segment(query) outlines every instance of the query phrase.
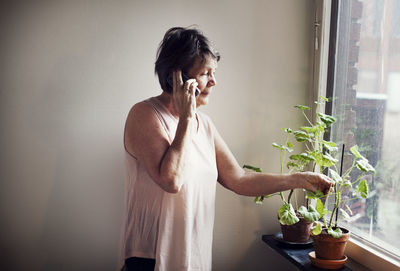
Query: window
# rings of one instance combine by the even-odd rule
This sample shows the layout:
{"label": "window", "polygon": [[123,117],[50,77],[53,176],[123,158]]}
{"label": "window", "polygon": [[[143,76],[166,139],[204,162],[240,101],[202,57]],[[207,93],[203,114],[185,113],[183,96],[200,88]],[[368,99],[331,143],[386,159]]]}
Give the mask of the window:
{"label": "window", "polygon": [[[332,105],[329,109],[339,121],[332,127],[331,136],[333,141],[343,143],[347,151],[352,145],[358,145],[361,153],[368,158],[370,162],[377,169],[377,174],[368,176],[370,195],[367,199],[351,201],[348,204],[353,213],[353,217],[348,222],[342,221],[342,225],[350,229],[352,233],[384,249],[393,255],[400,256],[400,239],[397,235],[400,231],[400,54],[400,29],[399,25],[400,11],[400,0],[333,0],[337,14],[332,17],[335,22],[335,43],[333,56],[328,59],[333,78],[328,84],[328,95],[333,97]],[[344,172],[348,160],[344,157]]]}

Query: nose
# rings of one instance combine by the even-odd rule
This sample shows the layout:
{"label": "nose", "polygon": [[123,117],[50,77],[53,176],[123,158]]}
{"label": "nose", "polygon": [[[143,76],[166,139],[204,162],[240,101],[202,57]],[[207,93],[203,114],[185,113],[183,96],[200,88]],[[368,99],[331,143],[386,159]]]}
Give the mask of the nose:
{"label": "nose", "polygon": [[215,74],[214,74],[210,75],[209,83],[208,81],[209,86],[215,86],[217,83],[216,79]]}

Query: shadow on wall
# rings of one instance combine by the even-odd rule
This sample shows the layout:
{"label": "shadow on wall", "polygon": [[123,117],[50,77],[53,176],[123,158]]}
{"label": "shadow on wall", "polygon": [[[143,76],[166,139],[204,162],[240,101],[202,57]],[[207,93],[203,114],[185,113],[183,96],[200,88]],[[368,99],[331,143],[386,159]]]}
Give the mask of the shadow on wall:
{"label": "shadow on wall", "polygon": [[[262,235],[267,234],[272,234],[281,230],[279,224],[277,217],[277,211],[281,203],[278,197],[269,198],[262,205],[256,204],[253,202],[254,197],[241,197],[241,202],[243,205],[245,210],[245,221],[250,221],[252,217],[256,218],[253,229],[257,229],[257,230],[250,232],[246,240],[253,240],[249,243],[247,243],[248,247],[242,257],[238,260],[237,271],[242,270],[258,270],[264,267],[270,270],[275,270],[279,271],[286,270],[298,270],[283,257],[268,247],[267,244],[262,241]],[[243,243],[247,242],[243,239]]]}

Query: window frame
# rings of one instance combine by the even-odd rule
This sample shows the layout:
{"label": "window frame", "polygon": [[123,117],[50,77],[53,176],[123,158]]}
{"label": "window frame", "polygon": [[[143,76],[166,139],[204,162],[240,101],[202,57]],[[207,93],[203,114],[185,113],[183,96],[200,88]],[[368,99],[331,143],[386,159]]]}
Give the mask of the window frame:
{"label": "window frame", "polygon": [[[309,103],[313,106],[313,102],[319,96],[333,97],[336,63],[336,40],[337,26],[339,11],[339,0],[325,0],[321,1],[315,0],[315,16],[314,31],[315,35],[314,37],[313,72],[312,81],[313,87],[310,94],[310,99]],[[355,261],[372,270],[400,270],[400,255],[395,255],[385,250],[371,242],[353,233],[352,234],[347,245],[345,253],[349,257]],[[332,114],[332,103],[328,103],[325,108],[320,109],[327,114]],[[330,137],[329,131],[325,136]]]}

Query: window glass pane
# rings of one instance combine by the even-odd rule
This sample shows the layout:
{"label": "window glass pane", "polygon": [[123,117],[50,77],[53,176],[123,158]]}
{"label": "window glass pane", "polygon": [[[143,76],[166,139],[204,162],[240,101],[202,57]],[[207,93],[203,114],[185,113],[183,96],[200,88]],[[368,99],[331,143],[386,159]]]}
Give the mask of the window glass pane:
{"label": "window glass pane", "polygon": [[[400,23],[400,0],[340,0],[337,36],[333,98],[333,113],[338,119],[331,132],[332,140],[345,144],[345,150],[349,150],[351,146],[358,145],[361,152],[377,170],[377,175],[371,175],[366,178],[370,187],[370,198],[359,200],[351,200],[351,193],[347,194],[348,204],[354,214],[348,222],[342,220],[341,224],[347,227],[354,233],[400,256],[400,238],[396,238],[400,230]],[[344,157],[344,172],[349,166],[349,156]],[[355,173],[353,180],[357,177]]]}

